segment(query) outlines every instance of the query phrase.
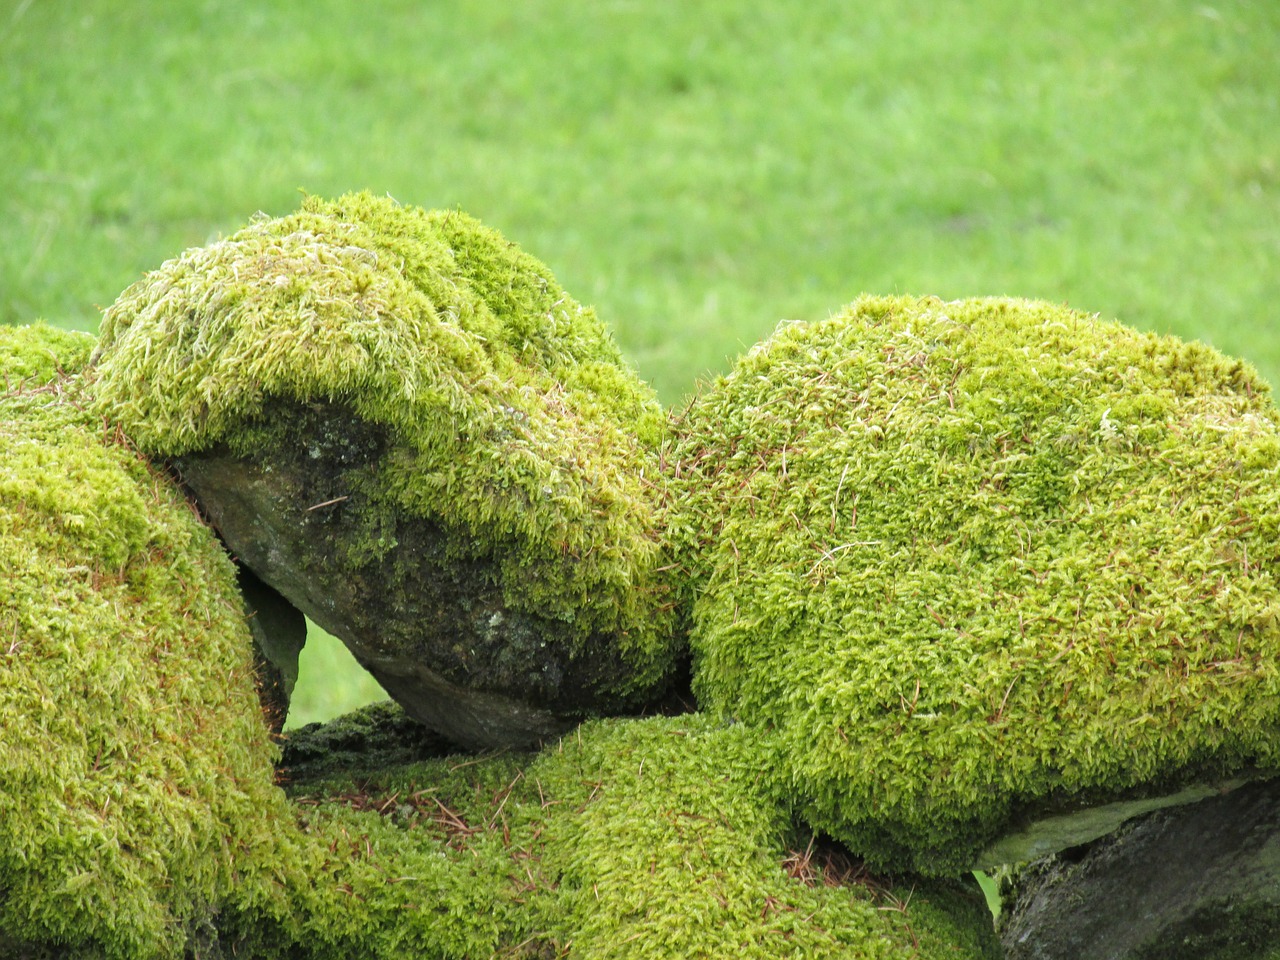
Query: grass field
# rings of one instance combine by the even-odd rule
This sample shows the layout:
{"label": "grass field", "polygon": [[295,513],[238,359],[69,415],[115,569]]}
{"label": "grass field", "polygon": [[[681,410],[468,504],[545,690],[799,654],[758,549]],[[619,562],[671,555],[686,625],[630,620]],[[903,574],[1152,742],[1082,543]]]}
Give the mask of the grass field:
{"label": "grass field", "polygon": [[[639,371],[673,404],[784,318],[819,318],[863,291],[1042,296],[1149,329],[1202,339],[1252,360],[1273,383],[1280,375],[1280,3],[1248,1],[1043,4],[1017,0],[748,3],[735,0],[548,2],[198,0],[188,3],[9,0],[0,17],[0,323],[45,319],[88,330],[124,286],[164,259],[236,228],[258,209],[277,215],[296,207],[299,189],[327,195],[364,187],[427,207],[460,207],[499,228],[549,264],[573,295],[596,306]],[[305,656],[296,719],[321,718],[372,695],[368,682],[319,639]]]}

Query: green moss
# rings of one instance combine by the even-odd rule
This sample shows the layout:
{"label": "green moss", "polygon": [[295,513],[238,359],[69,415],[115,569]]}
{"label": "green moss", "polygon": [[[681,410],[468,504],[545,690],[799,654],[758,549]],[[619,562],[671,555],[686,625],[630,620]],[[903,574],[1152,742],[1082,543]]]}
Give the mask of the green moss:
{"label": "green moss", "polygon": [[761,750],[757,736],[742,725],[726,727],[699,715],[646,721],[610,721],[592,725],[558,752],[545,754],[527,773],[561,804],[534,814],[535,833],[542,829],[541,870],[556,882],[554,911],[548,922],[574,955],[617,958],[850,956],[855,958],[991,956],[990,919],[979,899],[966,900],[938,889],[882,888],[871,884],[827,885],[821,877],[806,883],[788,873],[789,807],[764,773],[777,759]]}
{"label": "green moss", "polygon": [[1021,300],[863,299],[823,323],[785,325],[697,401],[682,422],[671,456],[678,478],[671,526],[687,568],[696,689],[705,706],[775,735],[784,777],[802,799],[805,816],[877,862],[938,873],[963,869],[980,849],[1022,815],[1276,764],[1280,729],[1280,483],[1280,423],[1265,386],[1248,367],[1201,345],[1147,335],[1058,307]]}
{"label": "green moss", "polygon": [[[216,905],[234,889],[234,851],[268,842],[270,818],[288,815],[271,781],[273,752],[259,713],[245,628],[229,561],[180,497],[132,449],[105,436],[75,380],[59,378],[42,387],[19,386],[0,396],[0,729],[0,928],[11,941],[57,942],[72,954],[143,957],[171,955],[209,924]],[[55,357],[33,381],[84,358],[83,344],[47,327],[5,334]]]}
{"label": "green moss", "polygon": [[271,422],[269,411],[299,401],[332,401],[390,433],[395,449],[363,483],[378,515],[366,518],[367,541],[348,545],[353,568],[394,548],[394,517],[413,516],[440,526],[451,549],[466,559],[486,556],[497,567],[509,606],[554,620],[574,644],[596,634],[611,636],[634,659],[637,688],[653,683],[667,666],[671,646],[656,507],[661,476],[656,455],[665,422],[655,396],[625,366],[599,319],[560,288],[546,267],[476,221],[458,212],[426,212],[362,193],[326,203],[312,198],[293,216],[256,222],[223,241],[181,255],[127,290],[105,314],[93,374],[99,405],[146,453],[167,458],[223,442],[251,457],[271,443],[292,441],[288,422]]}
{"label": "green moss", "polygon": [[90,334],[53,327],[41,321],[30,325],[16,326],[0,324],[0,383],[11,389],[25,380],[29,385],[39,385],[50,382],[60,373],[72,374],[78,372],[86,363],[96,343],[95,338]]}
{"label": "green moss", "polygon": [[[491,865],[442,856],[438,843],[420,848],[375,816],[361,819],[343,806],[295,807],[275,784],[276,750],[260,711],[252,668],[252,646],[230,560],[170,482],[97,418],[79,380],[60,377],[38,388],[25,383],[0,395],[0,805],[0,946],[8,955],[127,958],[219,955],[220,946],[261,945],[264,955],[313,956],[487,956],[498,942],[490,909],[496,897]],[[56,333],[34,327],[12,335],[58,358],[48,369],[73,365]],[[395,925],[411,910],[422,910],[423,925],[403,930]],[[365,943],[377,943],[381,952],[362,954]]]}
{"label": "green moss", "polygon": [[508,884],[495,901],[493,914],[505,928],[501,940],[517,955],[632,958],[735,957],[979,958],[997,956],[990,917],[978,893],[945,886],[891,887],[827,876],[799,850],[788,853],[789,810],[760,768],[765,758],[754,735],[742,726],[726,727],[699,715],[634,721],[593,721],[538,755],[510,755],[479,760],[457,757],[411,765],[393,772],[298,786],[296,790],[362,810],[380,810],[408,836],[433,835],[469,860],[495,862]]}

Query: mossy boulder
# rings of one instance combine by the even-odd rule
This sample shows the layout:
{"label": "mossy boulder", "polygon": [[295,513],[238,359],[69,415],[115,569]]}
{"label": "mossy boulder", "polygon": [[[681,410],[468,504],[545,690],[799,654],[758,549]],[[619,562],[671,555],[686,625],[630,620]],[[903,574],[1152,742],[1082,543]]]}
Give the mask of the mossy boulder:
{"label": "mossy boulder", "polygon": [[971,890],[949,885],[914,890],[876,885],[787,851],[788,804],[758,772],[767,760],[748,731],[702,717],[592,723],[541,753],[442,757],[443,744],[385,704],[289,738],[288,796],[277,784],[278,753],[256,697],[252,641],[232,562],[171,481],[94,413],[86,390],[49,330],[0,328],[0,356],[25,374],[0,396],[0,928],[0,955],[27,958],[118,960],[244,956],[306,960],[539,957],[793,956],[798,948],[813,956],[980,960],[998,955],[990,920]]}
{"label": "mossy boulder", "polygon": [[704,707],[776,738],[779,774],[794,790],[804,816],[877,864],[941,874],[973,866],[990,843],[1036,818],[1276,768],[1280,753],[1280,424],[1267,388],[1248,366],[1198,344],[1145,334],[1045,303],[998,299],[957,301],[867,297],[824,322],[785,324],[702,396],[683,418],[669,456],[677,474],[671,530],[685,568],[695,688]]}
{"label": "mossy boulder", "polygon": [[271,845],[273,821],[290,817],[282,797],[272,784],[273,751],[259,709],[247,630],[229,559],[169,481],[91,412],[74,370],[87,357],[92,338],[40,326],[0,329],[0,356],[10,386],[0,399],[0,748],[0,952],[23,957],[32,944],[56,944],[60,955],[171,956],[204,937],[222,901],[236,889],[236,853]]}
{"label": "mossy boulder", "polygon": [[455,748],[440,736],[409,716],[398,704],[388,700],[370,704],[327,722],[316,722],[290,731],[281,738],[282,753],[278,770],[281,782],[316,781],[346,775],[359,776],[363,770],[369,775],[391,768],[449,755]]}
{"label": "mossy boulder", "polygon": [[[483,759],[455,756],[389,767],[365,764],[357,751],[347,775],[297,780],[288,788],[300,804],[344,804],[356,811],[376,811],[409,842],[437,844],[493,866],[508,882],[496,914],[505,925],[502,940],[512,956],[617,958],[754,957],[831,957],[936,960],[983,960],[1000,956],[990,914],[975,884],[880,880],[846,857],[815,854],[811,836],[794,834],[787,800],[760,770],[768,761],[754,732],[697,714],[663,718],[592,720],[538,754],[511,754]],[[310,755],[312,739],[341,744],[351,729],[380,730],[391,739],[374,739],[382,756],[419,749],[411,733],[403,742],[386,707],[374,706],[336,722],[337,737],[324,726],[298,733],[289,749]],[[421,920],[405,917],[406,930]]]}
{"label": "mossy boulder", "polygon": [[99,410],[151,456],[164,459],[179,473],[239,560],[335,636],[419,719],[468,746],[525,745],[564,729],[574,717],[634,709],[660,692],[676,656],[658,510],[663,480],[657,456],[666,421],[653,393],[630,372],[595,313],[570,298],[543,265],[473,219],[457,212],[426,212],[362,193],[331,202],[310,199],[296,215],[257,221],[223,241],[182,254],[128,289],[105,314],[92,374]]}

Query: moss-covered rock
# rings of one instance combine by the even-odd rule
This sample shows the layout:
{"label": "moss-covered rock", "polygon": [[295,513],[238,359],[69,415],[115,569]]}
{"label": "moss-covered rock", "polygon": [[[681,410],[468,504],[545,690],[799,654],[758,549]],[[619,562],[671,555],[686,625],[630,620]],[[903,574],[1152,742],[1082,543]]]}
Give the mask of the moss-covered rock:
{"label": "moss-covered rock", "polygon": [[[959,888],[889,889],[787,865],[788,804],[759,768],[768,761],[748,730],[697,717],[591,724],[543,753],[431,758],[441,746],[387,705],[289,737],[292,800],[275,783],[275,750],[255,694],[253,648],[231,561],[172,484],[95,415],[80,380],[52,374],[61,362],[0,395],[0,875],[0,951],[4,956],[117,959],[244,956],[309,960],[523,957],[831,956],[976,960],[996,955],[990,922],[970,893]],[[332,760],[345,758],[354,768],[336,779]],[[21,350],[49,345],[27,330]],[[16,342],[0,329],[0,348]]]}
{"label": "moss-covered rock", "polygon": [[327,203],[312,199],[296,215],[256,222],[227,239],[172,260],[125,292],[105,314],[93,374],[99,409],[149,454],[172,461],[237,556],[305,613],[336,636],[419,718],[469,745],[526,743],[565,728],[565,717],[633,708],[662,684],[675,654],[657,510],[662,479],[656,455],[666,422],[653,393],[632,374],[596,316],[565,293],[543,265],[461,212],[424,212],[365,194]]}
{"label": "moss-covered rock", "polygon": [[77,380],[57,375],[83,362],[87,338],[43,327],[0,328],[0,354],[12,387],[0,397],[0,728],[0,940],[22,957],[25,944],[59,944],[59,955],[170,956],[203,937],[235,885],[238,852],[270,845],[273,821],[290,818],[283,798],[272,784],[273,751],[259,712],[247,632],[229,560],[172,485],[92,414]]}
{"label": "moss-covered rock", "polygon": [[325,723],[313,723],[292,730],[281,738],[282,754],[278,769],[282,782],[318,781],[344,775],[349,777],[372,776],[383,770],[450,755],[456,750],[438,734],[416,721],[394,702],[389,700],[372,703]]}
{"label": "moss-covered rock", "polygon": [[687,570],[696,689],[705,707],[776,736],[780,775],[796,790],[805,816],[877,863],[940,873],[970,866],[985,846],[1024,818],[1209,780],[1280,761],[1280,423],[1266,387],[1248,366],[1198,344],[1147,335],[1058,307],[1026,301],[865,298],[823,323],[784,325],[691,407],[671,454],[678,476],[671,527]]}
{"label": "moss-covered rock", "polygon": [[[429,836],[469,857],[496,864],[509,880],[498,913],[509,925],[502,937],[515,956],[622,958],[745,957],[824,957],[976,960],[1000,956],[990,915],[975,886],[877,882],[848,862],[845,870],[826,870],[804,842],[790,849],[789,803],[761,771],[763,757],[756,735],[743,726],[726,726],[698,714],[669,718],[593,721],[536,755],[506,755],[484,759],[451,757],[374,771],[359,763],[351,776],[292,785],[300,803],[345,804],[356,811],[377,811],[420,846]],[[383,707],[367,719],[343,720],[340,727],[386,726]],[[301,747],[325,730],[297,734]]]}

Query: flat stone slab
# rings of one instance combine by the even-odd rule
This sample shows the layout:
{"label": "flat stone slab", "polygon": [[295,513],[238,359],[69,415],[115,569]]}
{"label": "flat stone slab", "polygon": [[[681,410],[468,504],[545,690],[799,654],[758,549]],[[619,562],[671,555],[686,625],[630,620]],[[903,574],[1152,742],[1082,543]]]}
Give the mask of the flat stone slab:
{"label": "flat stone slab", "polygon": [[987,870],[1008,864],[1028,863],[1099,839],[1113,832],[1130,820],[1156,811],[1198,802],[1205,799],[1224,795],[1248,782],[1248,778],[1235,778],[1218,782],[1192,785],[1172,793],[1114,802],[1040,818],[1006,834],[983,851],[975,864],[976,869]]}

